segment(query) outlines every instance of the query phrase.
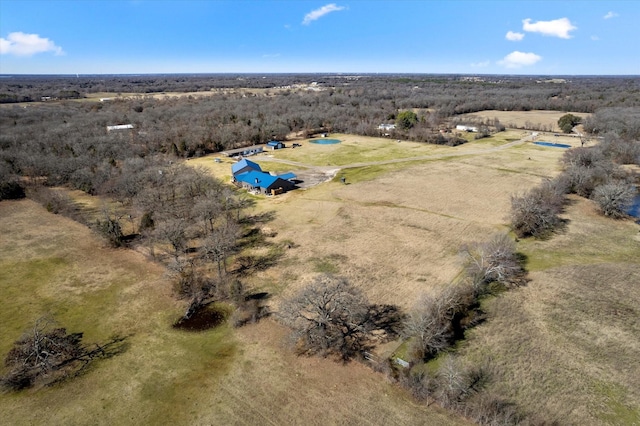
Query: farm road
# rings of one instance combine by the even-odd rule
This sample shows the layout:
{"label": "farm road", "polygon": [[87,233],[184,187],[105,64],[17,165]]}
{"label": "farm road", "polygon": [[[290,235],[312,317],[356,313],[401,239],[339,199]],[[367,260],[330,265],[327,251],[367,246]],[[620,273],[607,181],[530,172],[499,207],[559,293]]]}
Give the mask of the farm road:
{"label": "farm road", "polygon": [[431,160],[442,158],[477,155],[481,155],[495,152],[507,149],[535,139],[533,135],[529,135],[518,140],[501,145],[489,148],[443,154],[429,155],[411,157],[377,161],[353,163],[339,166],[316,166],[294,161],[269,157],[261,157],[260,161],[271,161],[286,164],[306,170],[299,172],[300,175],[304,175],[309,177],[314,176],[312,185],[301,185],[304,186],[312,186],[320,181],[325,181],[334,177],[340,170],[354,168],[418,161]]}

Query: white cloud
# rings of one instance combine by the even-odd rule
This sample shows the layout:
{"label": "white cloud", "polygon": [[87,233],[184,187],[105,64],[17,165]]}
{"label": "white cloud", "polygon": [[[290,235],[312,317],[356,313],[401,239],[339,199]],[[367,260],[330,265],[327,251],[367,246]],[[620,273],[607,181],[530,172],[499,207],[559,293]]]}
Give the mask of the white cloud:
{"label": "white cloud", "polygon": [[265,58],[276,58],[281,56],[280,53],[276,53],[274,54],[263,54],[262,57]]}
{"label": "white cloud", "polygon": [[505,37],[507,40],[512,41],[521,41],[524,37],[525,35],[521,33],[510,31],[508,31]]}
{"label": "white cloud", "polygon": [[345,8],[341,6],[337,6],[335,3],[331,3],[324,6],[318,9],[312,11],[305,15],[302,24],[307,25],[316,20],[332,12],[344,10]]}
{"label": "white cloud", "polygon": [[55,45],[55,43],[47,38],[43,38],[36,34],[27,34],[20,32],[11,32],[6,38],[0,38],[0,54],[10,54],[18,56],[31,56],[38,53],[48,52],[52,52],[58,55],[65,54],[64,53],[61,47]]}
{"label": "white cloud", "polygon": [[488,61],[484,61],[475,63],[470,63],[471,67],[478,68],[486,67],[490,65],[490,61],[486,60]]}
{"label": "white cloud", "polygon": [[593,35],[590,38],[592,39],[590,40],[597,41],[601,39],[596,35]]}
{"label": "white cloud", "polygon": [[531,22],[531,19],[528,18],[523,20],[523,31],[536,32],[546,36],[552,36],[567,39],[571,38],[569,32],[577,29],[577,27],[572,24],[568,18],[564,18],[548,21],[543,21]]}
{"label": "white cloud", "polygon": [[620,16],[618,14],[612,11],[610,11],[605,15],[604,14],[603,19],[609,19]]}
{"label": "white cloud", "polygon": [[519,68],[523,66],[528,66],[533,65],[542,59],[542,57],[536,54],[532,53],[527,53],[515,51],[506,56],[500,61],[498,63],[503,66],[507,68]]}

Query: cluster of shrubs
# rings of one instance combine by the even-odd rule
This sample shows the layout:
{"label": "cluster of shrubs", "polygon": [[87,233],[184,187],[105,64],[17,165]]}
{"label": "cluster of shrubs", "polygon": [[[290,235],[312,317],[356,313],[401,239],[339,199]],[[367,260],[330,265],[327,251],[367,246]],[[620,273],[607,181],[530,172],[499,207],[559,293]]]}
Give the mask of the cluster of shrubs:
{"label": "cluster of shrubs", "polygon": [[566,194],[575,194],[593,200],[603,215],[614,218],[624,218],[637,192],[633,176],[622,168],[620,164],[640,164],[640,143],[609,135],[598,145],[591,147],[581,147],[568,150],[562,158],[563,172],[554,179],[545,181],[540,185],[520,195],[514,195],[511,199],[511,227],[519,237],[532,236],[538,238],[547,237],[563,223],[559,215],[566,203]]}
{"label": "cluster of shrubs", "polygon": [[[422,295],[405,319],[404,336],[407,340],[406,358],[410,361],[408,368],[400,369],[389,364],[380,366],[417,398],[428,403],[436,402],[446,408],[452,409],[481,424],[521,424],[525,418],[511,402],[485,391],[484,387],[492,376],[490,365],[476,366],[464,365],[456,355],[449,350],[463,337],[465,331],[484,320],[484,316],[480,308],[480,302],[483,297],[510,288],[525,284],[525,271],[513,240],[508,234],[497,234],[488,240],[464,246],[461,251],[465,264],[464,276],[459,283],[449,286],[437,295]],[[438,357],[435,369],[424,363]]]}

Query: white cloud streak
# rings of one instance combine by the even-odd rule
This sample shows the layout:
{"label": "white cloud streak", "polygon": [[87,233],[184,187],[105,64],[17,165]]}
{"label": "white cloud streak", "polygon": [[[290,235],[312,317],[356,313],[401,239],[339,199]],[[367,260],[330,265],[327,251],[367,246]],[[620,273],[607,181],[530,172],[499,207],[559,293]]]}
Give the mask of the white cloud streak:
{"label": "white cloud streak", "polygon": [[542,59],[542,57],[536,54],[532,53],[527,53],[518,51],[514,51],[506,56],[500,61],[498,63],[503,66],[507,68],[520,68],[520,67],[533,65]]}
{"label": "white cloud streak", "polygon": [[550,36],[568,39],[572,37],[569,33],[578,28],[572,24],[568,18],[564,18],[548,21],[543,21],[531,22],[531,19],[528,18],[523,20],[523,30],[529,32],[539,33],[545,36]]}
{"label": "white cloud streak", "polygon": [[490,61],[486,60],[488,61],[477,62],[475,63],[471,63],[470,66],[476,68],[482,68],[487,67],[490,65]]}
{"label": "white cloud streak", "polygon": [[605,15],[604,14],[603,19],[609,19],[620,16],[618,14],[612,11],[610,11]]}
{"label": "white cloud streak", "polygon": [[318,9],[312,11],[305,15],[302,24],[304,25],[308,25],[312,22],[332,12],[340,11],[346,9],[342,6],[338,6],[334,3],[330,3]]}
{"label": "white cloud streak", "polygon": [[512,41],[521,41],[524,37],[525,35],[521,33],[510,31],[508,31],[505,37],[507,40]]}
{"label": "white cloud streak", "polygon": [[63,55],[64,51],[52,41],[47,38],[43,38],[36,34],[28,34],[21,32],[13,32],[8,34],[7,38],[0,38],[0,54],[8,54],[18,56],[31,56],[35,54],[47,52],[52,52],[57,55]]}

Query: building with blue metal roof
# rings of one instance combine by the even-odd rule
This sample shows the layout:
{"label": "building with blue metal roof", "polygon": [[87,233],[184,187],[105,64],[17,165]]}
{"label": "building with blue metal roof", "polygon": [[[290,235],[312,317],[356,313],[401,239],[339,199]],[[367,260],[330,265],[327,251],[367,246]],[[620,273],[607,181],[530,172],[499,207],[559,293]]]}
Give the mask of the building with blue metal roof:
{"label": "building with blue metal roof", "polygon": [[250,191],[261,193],[267,195],[275,195],[295,188],[294,180],[297,176],[293,173],[287,173],[279,175],[271,174],[262,170],[259,164],[243,159],[232,165],[232,181],[236,186],[244,188]]}
{"label": "building with blue metal roof", "polygon": [[[239,186],[248,190],[253,191],[267,195],[274,195],[282,193],[295,188],[295,184],[290,180],[277,175],[272,175],[265,172],[253,170],[254,171],[248,171],[234,176],[234,183]],[[293,173],[289,173],[281,176],[289,177],[291,179],[296,178]]]}
{"label": "building with blue metal roof", "polygon": [[231,170],[232,168],[232,175],[235,176],[239,174],[251,171],[257,171],[261,172],[262,170],[259,164],[246,159],[242,159],[232,165]]}
{"label": "building with blue metal roof", "polygon": [[266,144],[267,146],[267,148],[274,150],[278,149],[282,149],[286,147],[286,146],[283,142],[272,140],[274,141],[270,141]]}

